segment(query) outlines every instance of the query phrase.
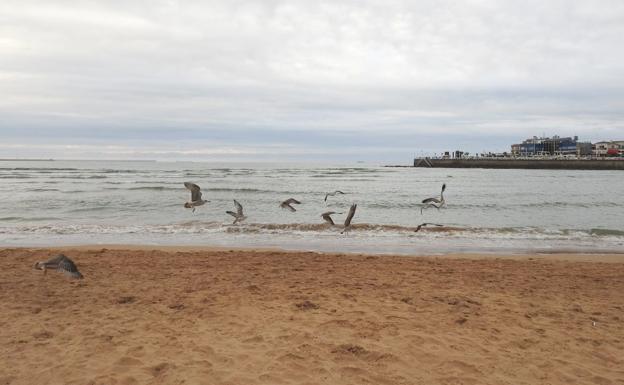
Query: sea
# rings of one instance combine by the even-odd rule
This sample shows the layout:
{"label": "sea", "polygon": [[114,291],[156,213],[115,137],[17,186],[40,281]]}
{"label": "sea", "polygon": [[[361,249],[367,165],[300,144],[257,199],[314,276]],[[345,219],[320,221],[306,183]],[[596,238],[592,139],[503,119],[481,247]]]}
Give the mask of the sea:
{"label": "sea", "polygon": [[[401,168],[362,164],[340,165],[316,164],[220,163],[136,161],[58,161],[0,161],[0,246],[137,245],[177,245],[237,248],[271,248],[333,252],[357,252],[383,254],[510,253],[552,253],[563,252],[612,253],[624,251],[624,176],[620,171],[453,169]],[[322,212],[335,211],[334,220],[340,225],[354,202],[357,206],[351,231],[341,235],[341,226],[329,227],[321,218]],[[193,211],[182,206],[191,196],[183,184],[188,181],[198,184],[209,202]],[[446,184],[445,207],[421,209],[423,198],[439,197],[441,184]],[[247,219],[241,224],[232,224],[233,218],[225,212],[234,209],[233,199],[243,204]],[[296,213],[281,209],[279,203],[289,198],[300,200]],[[344,195],[331,196],[325,201],[325,193],[342,190]],[[443,226],[428,225],[415,232],[417,226],[423,223],[439,224]]]}

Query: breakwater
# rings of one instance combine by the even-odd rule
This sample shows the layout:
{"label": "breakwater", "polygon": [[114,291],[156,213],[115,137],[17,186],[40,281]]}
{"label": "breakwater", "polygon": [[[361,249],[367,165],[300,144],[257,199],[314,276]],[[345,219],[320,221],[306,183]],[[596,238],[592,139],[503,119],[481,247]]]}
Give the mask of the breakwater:
{"label": "breakwater", "polygon": [[445,168],[481,168],[504,169],[554,169],[577,170],[624,170],[624,159],[530,159],[496,158],[444,159],[430,158],[414,158],[414,167]]}

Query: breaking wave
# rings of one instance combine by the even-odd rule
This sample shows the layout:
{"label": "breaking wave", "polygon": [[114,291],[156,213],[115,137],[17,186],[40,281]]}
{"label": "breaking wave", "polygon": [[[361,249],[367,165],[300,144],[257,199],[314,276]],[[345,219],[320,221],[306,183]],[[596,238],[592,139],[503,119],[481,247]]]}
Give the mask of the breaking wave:
{"label": "breaking wave", "polygon": [[[54,225],[24,226],[4,228],[0,232],[53,233],[61,234],[86,232],[91,233],[156,233],[160,234],[197,233],[221,233],[250,234],[264,233],[303,234],[318,235],[319,233],[336,232],[343,230],[343,225],[339,224],[334,226],[324,223],[295,223],[285,224],[263,223],[250,223],[235,225],[228,223],[212,221],[187,221],[173,224],[151,225]],[[369,237],[382,236],[411,237],[425,235],[441,237],[490,238],[521,239],[592,239],[598,237],[607,237],[624,242],[624,231],[612,229],[566,229],[562,230],[535,228],[492,228],[462,227],[428,223],[421,227],[381,224],[358,223],[351,226],[351,234]],[[9,221],[55,219],[57,218],[37,218],[5,217],[0,220]],[[72,211],[79,212],[93,209],[79,208]]]}

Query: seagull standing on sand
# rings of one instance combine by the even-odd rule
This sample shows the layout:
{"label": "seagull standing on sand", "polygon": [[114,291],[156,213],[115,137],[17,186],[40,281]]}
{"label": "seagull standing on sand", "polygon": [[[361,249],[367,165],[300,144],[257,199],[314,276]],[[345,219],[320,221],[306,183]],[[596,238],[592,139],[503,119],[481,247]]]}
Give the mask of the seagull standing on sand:
{"label": "seagull standing on sand", "polygon": [[295,208],[290,205],[295,204],[300,204],[301,202],[293,198],[289,198],[281,203],[279,207],[280,207],[283,209],[287,209],[291,211],[291,212],[295,212],[296,210]]}
{"label": "seagull standing on sand", "polygon": [[446,188],[446,184],[443,184],[441,190],[440,197],[439,199],[434,197],[428,198],[423,200],[422,202],[425,206],[421,206],[421,215],[423,210],[423,209],[427,207],[435,207],[439,210],[445,203],[445,200],[443,194]]}
{"label": "seagull standing on sand", "polygon": [[422,227],[425,227],[429,225],[434,226],[442,227],[444,225],[432,223],[423,223],[419,225],[418,225],[414,232],[416,232],[420,231]]}
{"label": "seagull standing on sand", "polygon": [[246,215],[245,217],[243,213],[243,208],[241,204],[235,200],[234,199],[234,204],[237,210],[237,212],[230,211],[226,211],[226,213],[234,217],[235,219],[233,223],[234,224],[241,222],[246,219]]}
{"label": "seagull standing on sand", "polygon": [[328,196],[336,196],[334,195],[339,194],[344,195],[345,193],[341,191],[337,190],[331,193],[327,193],[325,196],[324,201],[326,202],[328,198]]}
{"label": "seagull standing on sand", "polygon": [[357,204],[352,204],[349,211],[344,223],[344,228],[342,232],[340,233],[342,234],[351,230],[351,221],[354,216],[357,206]]}
{"label": "seagull standing on sand", "polygon": [[336,214],[342,214],[337,212],[331,211],[330,211],[322,214],[321,213],[321,218],[326,222],[332,226],[336,225],[331,217],[331,215]]}
{"label": "seagull standing on sand", "polygon": [[34,268],[36,269],[43,270],[44,274],[46,274],[47,270],[50,269],[56,270],[63,273],[71,278],[82,279],[83,275],[79,272],[77,267],[73,261],[69,258],[62,254],[60,254],[46,261],[40,261],[35,263]]}
{"label": "seagull standing on sand", "polygon": [[193,183],[189,182],[184,182],[184,186],[191,191],[191,201],[185,203],[184,206],[186,208],[192,208],[192,211],[195,212],[195,208],[204,204],[209,201],[201,199],[202,195],[201,191],[199,186]]}

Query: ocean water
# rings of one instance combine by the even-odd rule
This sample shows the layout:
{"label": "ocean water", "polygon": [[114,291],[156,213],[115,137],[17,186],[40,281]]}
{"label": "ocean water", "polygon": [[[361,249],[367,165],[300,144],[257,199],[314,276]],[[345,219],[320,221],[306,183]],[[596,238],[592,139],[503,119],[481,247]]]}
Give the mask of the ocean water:
{"label": "ocean water", "polygon": [[[182,162],[0,161],[0,246],[23,246],[97,244],[201,245],[231,247],[274,247],[287,249],[350,252],[421,254],[457,252],[494,252],[498,253],[570,251],[585,252],[624,252],[624,175],[618,171],[513,170],[392,168],[356,164],[348,166],[252,164],[225,164]],[[358,205],[353,230],[347,234],[323,224],[320,213],[331,210],[344,213],[333,216],[338,224],[342,222],[352,202]],[[209,202],[194,212],[182,206],[191,195],[184,187],[184,181],[196,182]],[[422,199],[439,195],[441,184],[447,183],[445,208],[420,211]],[[233,198],[243,204],[248,219],[241,225],[232,225],[232,218],[224,212],[233,209]],[[302,202],[294,213],[278,208],[279,202],[292,196]],[[445,225],[414,232],[415,227],[424,221]],[[325,193],[339,189],[347,193],[324,199]]]}

